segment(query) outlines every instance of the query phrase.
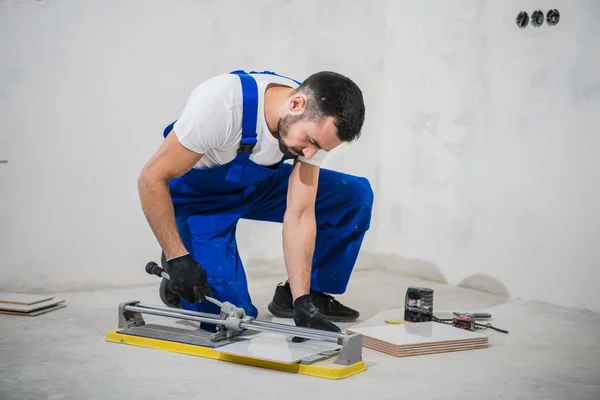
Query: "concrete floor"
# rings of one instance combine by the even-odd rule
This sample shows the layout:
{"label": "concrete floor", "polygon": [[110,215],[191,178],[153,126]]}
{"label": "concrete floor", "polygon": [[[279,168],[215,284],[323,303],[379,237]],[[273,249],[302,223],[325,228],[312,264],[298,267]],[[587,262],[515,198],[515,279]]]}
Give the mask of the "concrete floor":
{"label": "concrete floor", "polygon": [[[182,398],[222,399],[306,399],[310,397],[365,399],[376,396],[378,400],[404,398],[435,399],[477,398],[486,399],[600,399],[600,315],[579,310],[571,310],[534,302],[524,302],[470,290],[415,280],[390,272],[358,269],[354,275],[349,291],[338,299],[362,311],[360,323],[381,311],[402,307],[405,290],[409,285],[423,285],[435,289],[435,308],[439,310],[471,310],[492,312],[495,326],[511,331],[508,335],[489,330],[490,349],[406,358],[396,358],[365,349],[363,355],[369,370],[345,380],[335,381],[263,369],[190,356],[104,342],[105,333],[117,325],[117,306],[121,301],[137,300],[159,304],[156,286],[103,291],[60,293],[54,295],[66,300],[68,306],[61,310],[33,318],[0,315],[0,399],[161,399]],[[252,294],[263,315],[258,318],[271,319],[266,307],[281,276],[254,276],[250,273]],[[339,324],[344,328],[354,324]]]}

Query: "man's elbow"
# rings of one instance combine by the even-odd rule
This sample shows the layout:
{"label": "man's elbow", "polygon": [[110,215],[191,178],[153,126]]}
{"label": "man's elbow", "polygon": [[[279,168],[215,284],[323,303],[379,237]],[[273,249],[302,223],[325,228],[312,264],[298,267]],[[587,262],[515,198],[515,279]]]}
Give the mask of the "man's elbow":
{"label": "man's elbow", "polygon": [[284,220],[303,221],[315,221],[315,212],[314,207],[306,206],[304,207],[288,207],[285,212],[284,216]]}
{"label": "man's elbow", "polygon": [[149,172],[147,171],[147,167],[144,167],[140,172],[137,179],[137,187],[139,192],[141,193],[144,189],[144,188],[148,186],[149,178]]}
{"label": "man's elbow", "polygon": [[138,192],[141,194],[147,191],[152,187],[156,185],[166,185],[169,180],[159,175],[148,166],[145,166],[140,172],[137,179],[137,184]]}

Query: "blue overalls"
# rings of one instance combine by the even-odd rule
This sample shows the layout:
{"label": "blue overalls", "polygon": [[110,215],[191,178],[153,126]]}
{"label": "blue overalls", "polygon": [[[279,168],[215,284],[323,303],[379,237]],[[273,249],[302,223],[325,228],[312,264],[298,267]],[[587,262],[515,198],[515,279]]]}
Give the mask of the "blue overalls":
{"label": "blue overalls", "polygon": [[[244,309],[247,315],[257,317],[258,311],[252,302],[243,265],[239,255],[235,236],[237,223],[240,218],[282,223],[286,207],[288,180],[293,167],[282,158],[275,166],[265,167],[252,162],[249,157],[256,142],[256,130],[258,107],[258,88],[252,74],[273,72],[255,72],[233,71],[240,77],[243,93],[243,109],[242,138],[237,156],[234,160],[224,165],[203,169],[193,169],[180,177],[172,180],[169,185],[179,232],[186,248],[206,271],[213,297],[233,304]],[[365,234],[369,230],[373,200],[373,192],[367,179],[321,168],[319,179],[315,210],[317,230],[311,277],[311,289],[331,294],[341,294],[345,291]],[[181,298],[181,308],[218,314],[221,310],[207,301],[192,305]],[[170,133],[175,121],[163,131],[164,138]]]}

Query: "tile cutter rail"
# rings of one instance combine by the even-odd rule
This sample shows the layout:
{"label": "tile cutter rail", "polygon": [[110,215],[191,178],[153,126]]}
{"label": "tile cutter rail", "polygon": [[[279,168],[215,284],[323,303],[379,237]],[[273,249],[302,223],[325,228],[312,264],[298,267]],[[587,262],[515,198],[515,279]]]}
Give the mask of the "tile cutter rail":
{"label": "tile cutter rail", "polygon": [[[134,301],[124,302],[119,305],[118,326],[120,335],[128,335],[205,347],[213,349],[239,341],[239,334],[245,330],[277,333],[301,338],[334,342],[341,346],[339,350],[334,350],[301,360],[301,363],[308,364],[323,360],[338,355],[332,363],[347,366],[362,362],[362,335],[358,334],[339,333],[272,322],[258,320],[251,316],[246,315],[244,310],[228,302],[221,302],[209,296],[205,299],[220,307],[220,314],[204,313],[195,311],[157,306]],[[162,325],[147,324],[142,315],[145,314],[217,325],[214,333],[201,329],[194,330]],[[168,279],[169,275],[154,262],[150,262],[146,267],[146,272]]]}

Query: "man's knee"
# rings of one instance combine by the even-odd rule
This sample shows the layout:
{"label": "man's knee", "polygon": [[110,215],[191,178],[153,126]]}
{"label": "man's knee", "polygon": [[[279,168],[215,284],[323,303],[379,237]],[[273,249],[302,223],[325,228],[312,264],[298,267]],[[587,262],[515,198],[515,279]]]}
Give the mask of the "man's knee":
{"label": "man's knee", "polygon": [[365,230],[369,229],[374,201],[374,193],[371,185],[368,179],[361,177],[353,177],[344,179],[341,190],[345,199],[344,198],[344,203],[348,205],[349,209],[355,216],[354,220],[355,228],[359,230]]}
{"label": "man's knee", "polygon": [[360,194],[358,197],[360,204],[360,208],[361,218],[364,230],[368,230],[370,227],[372,212],[374,201],[374,193],[371,185],[367,178],[359,178],[359,190]]}
{"label": "man's knee", "polygon": [[361,177],[353,177],[349,178],[342,179],[342,186],[339,188],[348,203],[359,206],[364,209],[369,211],[373,208],[374,198],[374,192],[368,179]]}
{"label": "man's knee", "polygon": [[359,200],[364,206],[370,210],[372,210],[374,201],[374,193],[371,185],[368,179],[364,178],[358,178],[358,188],[357,190],[359,194],[357,196]]}

